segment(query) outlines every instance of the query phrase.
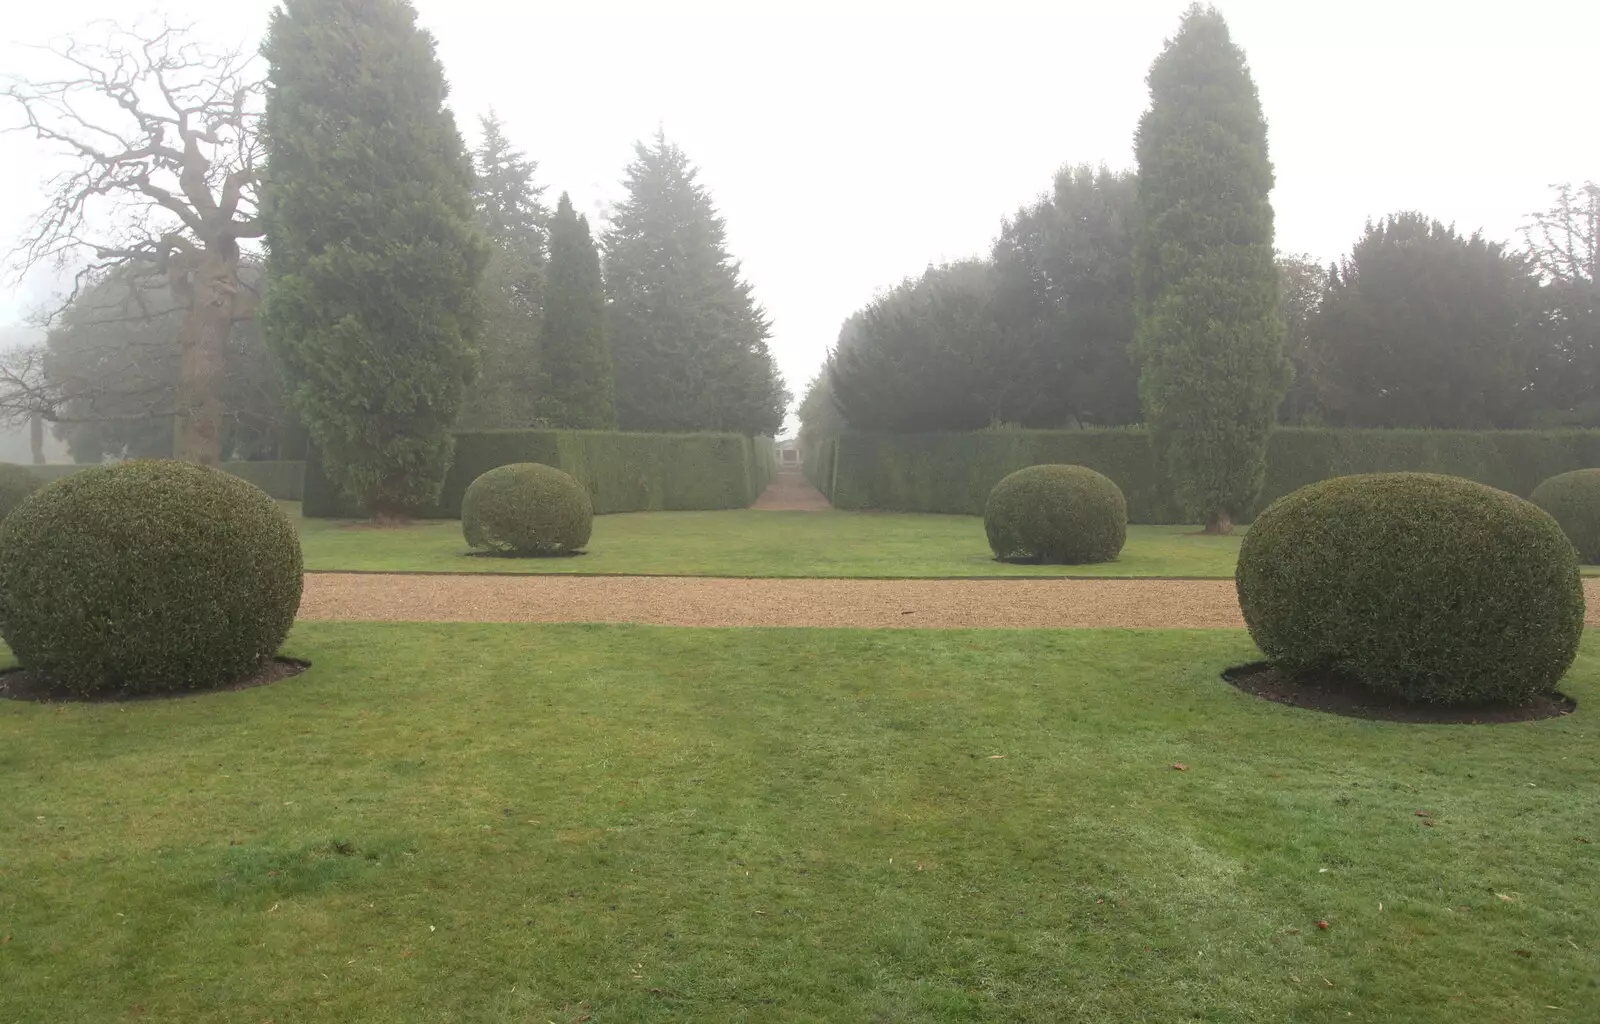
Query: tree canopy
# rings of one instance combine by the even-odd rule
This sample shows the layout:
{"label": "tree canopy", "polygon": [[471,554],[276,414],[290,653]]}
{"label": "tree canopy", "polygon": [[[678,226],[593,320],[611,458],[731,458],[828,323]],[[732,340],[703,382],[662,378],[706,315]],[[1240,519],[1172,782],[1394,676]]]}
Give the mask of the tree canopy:
{"label": "tree canopy", "polygon": [[771,326],[726,246],[726,226],[684,152],[659,134],[653,141],[637,143],[623,182],[628,194],[616,207],[603,242],[609,308],[608,333],[615,369],[616,414],[623,429],[660,432],[725,431],[774,436],[781,428],[789,397],[768,346]]}
{"label": "tree canopy", "polygon": [[617,422],[614,404],[612,362],[605,335],[605,297],[599,257],[585,217],[576,213],[567,193],[562,194],[550,226],[550,255],[543,322],[539,342],[541,419],[551,426],[575,429],[616,429]]}
{"label": "tree canopy", "polygon": [[376,516],[404,513],[435,498],[451,461],[450,434],[475,367],[479,312],[476,289],[488,253],[473,206],[473,171],[446,101],[447,87],[431,35],[415,25],[415,10],[403,0],[288,0],[273,14],[264,52],[271,65],[266,116],[269,277],[263,313],[269,338],[280,358],[292,397],[332,479]]}
{"label": "tree canopy", "polygon": [[1191,7],[1149,73],[1151,104],[1139,123],[1135,142],[1139,170],[1136,245],[1137,349],[1141,367],[1140,388],[1146,419],[1181,504],[1204,519],[1208,532],[1228,532],[1234,519],[1250,512],[1264,480],[1266,445],[1289,380],[1275,266],[1273,211],[1268,198],[1274,182],[1267,144],[1267,126],[1251,74],[1220,13],[1197,4]]}

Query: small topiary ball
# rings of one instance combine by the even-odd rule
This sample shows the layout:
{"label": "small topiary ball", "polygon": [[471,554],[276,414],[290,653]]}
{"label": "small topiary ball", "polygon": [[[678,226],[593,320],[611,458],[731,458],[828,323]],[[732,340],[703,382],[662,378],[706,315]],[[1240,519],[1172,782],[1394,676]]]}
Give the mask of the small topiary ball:
{"label": "small topiary ball", "polygon": [[1585,469],[1564,473],[1547,479],[1534,490],[1529,499],[1553,517],[1577,549],[1581,561],[1588,564],[1600,563],[1600,469]]}
{"label": "small topiary ball", "polygon": [[1584,627],[1585,603],[1575,552],[1553,519],[1527,500],[1468,480],[1432,474],[1388,473],[1335,478],[1304,487],[1274,502],[1256,520],[1243,540],[1236,572],[1238,599],[1252,637],[1272,661],[1288,671],[1325,670],[1412,701],[1438,703],[1525,702],[1552,689],[1574,660]]}
{"label": "small topiary ball", "polygon": [[1087,467],[1072,465],[1036,465],[1008,474],[992,489],[983,516],[990,546],[998,559],[1034,561],[1051,564],[1085,564],[1115,560],[1126,540],[1127,508],[1123,493],[1111,479]]}
{"label": "small topiary ball", "polygon": [[593,507],[588,491],[571,476],[558,469],[538,463],[518,463],[498,467],[477,477],[468,487],[462,500],[462,528],[468,546],[510,556],[527,557],[578,553],[588,541],[592,533]]}
{"label": "small topiary ball", "polygon": [[7,463],[0,463],[0,519],[4,518],[19,504],[43,485],[43,479],[25,467]]}
{"label": "small topiary ball", "polygon": [[137,694],[210,688],[244,679],[273,657],[292,624],[302,595],[302,558],[294,527],[276,503],[258,487],[220,471],[174,461],[137,461],[85,469],[44,486],[0,524],[0,632],[23,667],[82,696],[114,692]]}

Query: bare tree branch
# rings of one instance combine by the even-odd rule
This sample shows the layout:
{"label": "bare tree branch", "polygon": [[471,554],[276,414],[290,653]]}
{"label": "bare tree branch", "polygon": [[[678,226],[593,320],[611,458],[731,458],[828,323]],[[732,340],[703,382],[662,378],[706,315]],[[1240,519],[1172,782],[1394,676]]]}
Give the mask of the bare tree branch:
{"label": "bare tree branch", "polygon": [[[178,347],[180,367],[174,392],[150,404],[149,415],[177,416],[175,455],[215,463],[220,444],[222,369],[231,326],[255,310],[254,293],[239,286],[240,242],[263,235],[258,203],[260,146],[257,132],[264,84],[256,56],[240,51],[212,52],[189,40],[181,27],[124,30],[102,22],[104,42],[69,40],[45,48],[67,71],[54,80],[2,79],[0,103],[16,115],[0,131],[25,133],[71,163],[47,183],[49,201],[9,256],[18,277],[41,264],[78,265],[70,294],[46,319],[47,324],[113,272],[129,280],[159,277],[185,314]],[[0,416],[27,414],[61,422],[64,408],[93,410],[96,402],[69,381],[51,380],[60,362],[22,354],[0,369]],[[112,404],[126,411],[129,396],[119,393]]]}

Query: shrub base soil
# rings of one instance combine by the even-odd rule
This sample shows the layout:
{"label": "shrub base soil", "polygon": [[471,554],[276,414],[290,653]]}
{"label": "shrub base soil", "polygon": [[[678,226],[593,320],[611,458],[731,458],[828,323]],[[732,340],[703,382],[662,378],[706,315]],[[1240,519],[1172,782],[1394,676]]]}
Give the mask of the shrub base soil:
{"label": "shrub base soil", "polygon": [[1527,705],[1497,704],[1455,706],[1408,702],[1386,694],[1378,694],[1347,679],[1327,673],[1288,673],[1264,661],[1225,670],[1223,678],[1240,690],[1277,703],[1356,718],[1425,724],[1489,724],[1531,721],[1564,716],[1576,710],[1576,701],[1559,693],[1543,695]]}
{"label": "shrub base soil", "polygon": [[86,697],[60,687],[41,675],[22,668],[0,670],[0,698],[48,703],[67,702],[90,703],[113,703],[180,698],[199,694],[241,690],[269,684],[298,674],[310,667],[310,662],[284,657],[276,657],[252,675],[221,686],[148,694],[131,694],[115,691]]}

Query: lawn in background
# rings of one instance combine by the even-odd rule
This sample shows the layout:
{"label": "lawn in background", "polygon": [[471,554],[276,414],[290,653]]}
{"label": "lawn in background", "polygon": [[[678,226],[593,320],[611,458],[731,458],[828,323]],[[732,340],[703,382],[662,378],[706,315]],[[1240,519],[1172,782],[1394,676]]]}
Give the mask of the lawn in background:
{"label": "lawn in background", "polygon": [[1565,688],[1581,705],[1568,719],[1488,727],[1400,725],[1349,720],[1264,703],[1219,681],[1221,668],[1257,657],[1243,632],[690,630],[641,627],[301,624],[288,649],[315,662],[308,673],[261,689],[115,706],[0,704],[0,1021],[284,1022],[873,1021],[1579,1022],[1600,1019],[1600,742],[1600,639],[1591,636]]}
{"label": "lawn in background", "polygon": [[856,512],[733,511],[624,513],[596,517],[588,553],[576,558],[522,559],[472,557],[463,539],[459,520],[423,521],[401,528],[375,528],[365,523],[296,517],[308,569],[458,572],[652,574],[738,577],[1142,576],[1232,577],[1241,537],[1205,537],[1195,527],[1133,526],[1120,556],[1115,562],[1081,566],[1012,565],[994,560],[980,518],[967,516]]}

